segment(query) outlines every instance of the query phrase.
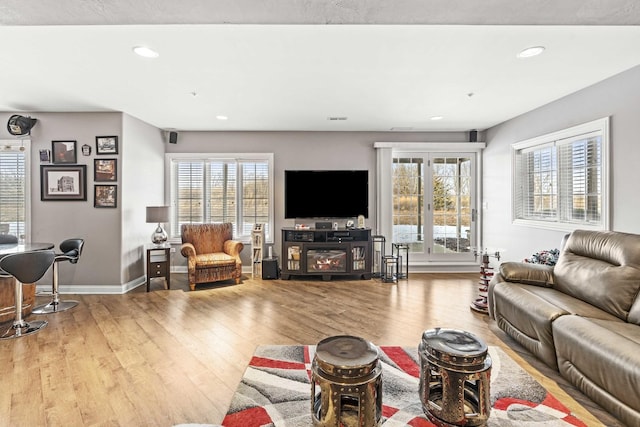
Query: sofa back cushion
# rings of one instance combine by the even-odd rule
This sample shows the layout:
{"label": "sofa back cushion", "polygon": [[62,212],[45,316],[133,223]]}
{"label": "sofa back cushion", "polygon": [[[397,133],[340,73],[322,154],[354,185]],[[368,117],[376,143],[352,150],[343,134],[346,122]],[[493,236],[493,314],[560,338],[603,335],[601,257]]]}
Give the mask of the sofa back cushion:
{"label": "sofa back cushion", "polygon": [[[554,268],[554,288],[598,307],[623,320],[628,320],[630,310],[640,291],[640,235],[617,232],[604,232],[577,230],[570,235]],[[640,312],[635,316],[640,317]]]}

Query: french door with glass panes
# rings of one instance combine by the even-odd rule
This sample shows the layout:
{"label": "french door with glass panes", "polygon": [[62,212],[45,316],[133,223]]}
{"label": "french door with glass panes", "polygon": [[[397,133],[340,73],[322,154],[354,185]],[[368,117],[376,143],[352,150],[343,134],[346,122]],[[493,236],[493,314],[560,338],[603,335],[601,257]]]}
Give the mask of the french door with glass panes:
{"label": "french door with glass panes", "polygon": [[424,153],[397,152],[393,154],[392,182],[393,200],[393,243],[404,243],[408,245],[412,262],[429,261],[450,261],[463,262],[475,260],[474,251],[476,236],[476,153]]}

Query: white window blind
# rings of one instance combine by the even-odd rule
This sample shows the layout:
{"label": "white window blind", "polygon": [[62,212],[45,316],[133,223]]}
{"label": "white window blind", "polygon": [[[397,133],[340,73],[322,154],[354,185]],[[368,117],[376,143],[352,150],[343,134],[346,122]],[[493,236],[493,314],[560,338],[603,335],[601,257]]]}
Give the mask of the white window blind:
{"label": "white window blind", "polygon": [[245,157],[240,156],[232,158],[193,158],[171,157],[171,188],[172,220],[170,229],[173,238],[179,238],[181,224],[231,222],[234,226],[234,238],[249,238],[254,223],[264,223],[267,237],[272,229],[272,155],[249,156]]}
{"label": "white window blind", "polygon": [[29,141],[22,140],[20,141],[0,141],[0,233],[16,235],[21,240],[28,239],[28,221],[29,215],[28,192],[29,184],[28,180],[29,150]]}
{"label": "white window blind", "polygon": [[514,174],[513,185],[513,215],[515,223],[569,231],[578,228],[600,230],[609,229],[608,216],[609,209],[607,156],[609,146],[608,131],[608,119],[601,119],[558,132],[512,145]]}

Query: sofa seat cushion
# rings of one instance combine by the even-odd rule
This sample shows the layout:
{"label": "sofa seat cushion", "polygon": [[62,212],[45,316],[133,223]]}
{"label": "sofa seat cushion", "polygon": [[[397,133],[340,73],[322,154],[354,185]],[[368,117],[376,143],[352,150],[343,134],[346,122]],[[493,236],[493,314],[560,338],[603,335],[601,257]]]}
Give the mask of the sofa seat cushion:
{"label": "sofa seat cushion", "polygon": [[210,253],[198,255],[197,254],[195,258],[196,262],[196,268],[198,269],[214,267],[218,267],[222,266],[229,265],[235,266],[236,262],[236,258],[227,254],[223,252],[216,252],[214,253]]}
{"label": "sofa seat cushion", "polygon": [[553,342],[551,323],[560,316],[566,315],[570,312],[548,301],[544,294],[554,293],[553,289],[515,283],[502,282],[495,285],[493,289],[493,301],[498,326],[550,367],[557,369],[556,357]]}
{"label": "sofa seat cushion", "polygon": [[507,332],[531,352],[535,354],[549,366],[557,369],[557,363],[552,334],[552,322],[562,315],[577,314],[605,320],[620,321],[616,317],[585,302],[550,288],[514,283],[500,283],[493,287],[493,302],[497,315],[496,320],[501,328]]}
{"label": "sofa seat cushion", "polygon": [[591,319],[579,316],[562,316],[553,323],[553,333],[560,374],[575,385],[585,394],[601,405],[615,416],[629,425],[640,425],[640,347],[640,328],[636,325],[614,320]]}

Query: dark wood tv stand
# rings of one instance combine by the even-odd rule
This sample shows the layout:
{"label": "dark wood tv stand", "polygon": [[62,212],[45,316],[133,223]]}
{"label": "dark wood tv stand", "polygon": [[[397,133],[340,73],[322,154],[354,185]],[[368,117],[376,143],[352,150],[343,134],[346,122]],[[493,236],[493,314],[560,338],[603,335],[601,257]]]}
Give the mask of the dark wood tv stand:
{"label": "dark wood tv stand", "polygon": [[282,228],[282,279],[286,280],[295,275],[307,275],[322,276],[322,280],[330,280],[334,276],[359,276],[363,279],[370,279],[372,275],[372,242],[370,229],[312,229]]}

